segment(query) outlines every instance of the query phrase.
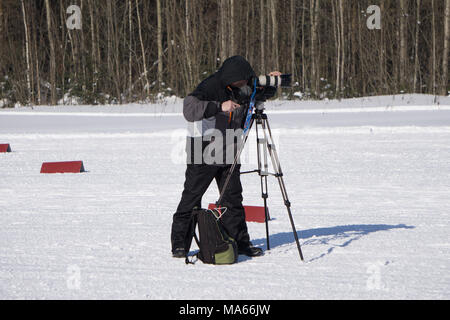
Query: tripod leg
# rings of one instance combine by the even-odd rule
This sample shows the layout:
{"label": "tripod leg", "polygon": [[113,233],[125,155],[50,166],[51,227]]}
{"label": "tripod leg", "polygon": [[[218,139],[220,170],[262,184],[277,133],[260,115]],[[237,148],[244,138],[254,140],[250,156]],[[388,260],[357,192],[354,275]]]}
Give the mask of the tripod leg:
{"label": "tripod leg", "polygon": [[254,122],[254,117],[252,117],[249,127],[249,128],[245,134],[243,141],[238,150],[233,163],[229,171],[221,192],[220,193],[219,199],[216,204],[218,205],[216,206],[220,206],[224,195],[228,185],[233,172],[234,172],[236,166],[242,152],[244,148],[250,132],[252,126]]}
{"label": "tripod leg", "polygon": [[[261,182],[261,195],[263,199],[264,204],[265,220],[266,234],[267,250],[270,250],[269,231],[269,224],[268,226],[269,217],[267,203],[268,194],[267,187],[268,164],[267,157],[267,141],[264,137],[260,139],[259,134],[258,126],[263,124],[262,123],[261,119],[257,119],[256,128],[257,150],[258,172]],[[264,152],[264,157],[261,157],[261,152]],[[262,158],[264,162],[262,165]]]}
{"label": "tripod leg", "polygon": [[[298,250],[301,260],[304,261],[303,256],[297,233],[291,211],[291,204],[289,200],[283,178],[283,174],[281,168],[280,163],[273,139],[269,124],[267,118],[264,118],[262,125],[264,134],[274,170],[278,181],[284,202],[285,206],[286,206],[293,233]],[[267,140],[266,130],[265,132],[266,127],[269,134],[270,140]]]}
{"label": "tripod leg", "polygon": [[[264,203],[265,217],[266,237],[267,246],[267,250],[270,250],[269,235],[269,224],[268,226],[269,218],[269,214],[267,204],[268,193],[267,192],[267,176],[261,176],[261,185],[262,189],[264,184],[265,188],[265,192],[263,191],[262,190],[262,195]],[[264,179],[264,183],[263,181]]]}

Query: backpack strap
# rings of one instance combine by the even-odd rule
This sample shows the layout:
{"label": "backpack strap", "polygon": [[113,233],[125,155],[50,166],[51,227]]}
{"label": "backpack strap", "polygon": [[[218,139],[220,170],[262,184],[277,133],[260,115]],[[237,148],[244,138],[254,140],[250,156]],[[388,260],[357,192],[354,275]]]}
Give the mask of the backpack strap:
{"label": "backpack strap", "polygon": [[186,254],[185,263],[188,264],[195,264],[195,263],[198,259],[198,253],[193,255],[193,258],[195,255],[196,259],[197,260],[189,260],[189,256],[188,255],[189,251],[192,241],[194,238],[196,242],[199,247],[199,240],[197,236],[195,231],[197,223],[197,216],[196,207],[192,212],[189,230],[188,233],[188,242],[186,250]]}
{"label": "backpack strap", "polygon": [[[191,259],[190,260],[187,252],[186,254],[185,263],[188,264],[195,264],[198,260],[199,259],[198,256],[199,252],[197,252],[197,253],[189,257],[195,257],[195,260]],[[200,247],[200,243],[199,240],[195,231],[195,224],[193,227],[193,238],[195,239],[195,243],[196,241],[198,247]]]}

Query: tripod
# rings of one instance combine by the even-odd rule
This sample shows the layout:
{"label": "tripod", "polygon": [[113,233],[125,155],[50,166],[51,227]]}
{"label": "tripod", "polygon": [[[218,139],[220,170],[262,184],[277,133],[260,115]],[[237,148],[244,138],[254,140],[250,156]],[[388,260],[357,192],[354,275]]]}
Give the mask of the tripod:
{"label": "tripod", "polygon": [[[278,181],[283,199],[285,204],[300,258],[303,262],[303,256],[292,215],[291,210],[291,204],[288,197],[278,156],[273,139],[267,116],[264,112],[264,108],[260,104],[255,110],[251,117],[250,124],[244,135],[243,142],[238,150],[224,184],[216,207],[220,208],[222,199],[232,174],[236,166],[254,123],[256,122],[257,156],[258,168],[254,170],[243,172],[240,174],[256,173],[260,176],[261,182],[261,194],[264,204],[266,233],[267,249],[270,250],[269,235],[269,225],[268,227],[269,214],[267,206],[268,191],[267,184],[267,177],[271,175],[276,177]],[[274,171],[276,173],[269,173],[268,168],[268,153],[269,153]],[[260,137],[260,131],[264,134]]]}

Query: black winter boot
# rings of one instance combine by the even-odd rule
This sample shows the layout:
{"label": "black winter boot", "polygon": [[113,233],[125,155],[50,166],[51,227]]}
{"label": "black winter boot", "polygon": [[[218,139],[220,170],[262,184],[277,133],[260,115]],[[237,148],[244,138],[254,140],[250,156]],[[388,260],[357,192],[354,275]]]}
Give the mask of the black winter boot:
{"label": "black winter boot", "polygon": [[241,254],[251,257],[261,256],[264,254],[262,249],[257,247],[254,247],[251,242],[246,244],[238,247],[238,253]]}

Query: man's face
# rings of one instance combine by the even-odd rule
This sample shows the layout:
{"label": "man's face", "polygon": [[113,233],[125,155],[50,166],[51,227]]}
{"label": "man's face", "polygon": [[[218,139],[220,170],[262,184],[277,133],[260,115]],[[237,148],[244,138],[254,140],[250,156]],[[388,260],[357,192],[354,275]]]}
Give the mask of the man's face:
{"label": "man's face", "polygon": [[234,87],[240,88],[248,84],[248,81],[246,80],[240,80],[235,82],[234,82],[230,85]]}

